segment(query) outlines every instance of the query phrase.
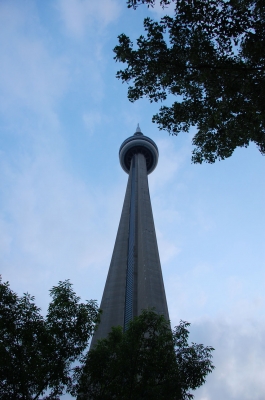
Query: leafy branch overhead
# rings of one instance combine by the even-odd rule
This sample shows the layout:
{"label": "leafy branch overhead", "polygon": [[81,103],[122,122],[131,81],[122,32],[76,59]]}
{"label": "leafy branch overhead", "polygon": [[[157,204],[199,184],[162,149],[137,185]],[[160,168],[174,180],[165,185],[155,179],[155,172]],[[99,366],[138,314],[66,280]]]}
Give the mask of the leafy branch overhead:
{"label": "leafy branch overhead", "polygon": [[[144,21],[145,34],[138,37],[135,48],[129,37],[122,33],[118,38],[120,43],[114,48],[115,60],[126,64],[126,68],[117,72],[117,77],[123,81],[131,84],[128,89],[128,99],[134,101],[146,96],[151,102],[166,101],[174,100],[172,105],[163,105],[152,121],[158,123],[159,129],[163,129],[174,135],[182,131],[187,132],[193,125],[198,129],[193,138],[194,149],[191,161],[198,163],[205,161],[210,163],[229,157],[237,147],[247,147],[250,142],[254,142],[262,154],[265,155],[265,107],[264,102],[265,82],[265,9],[264,1],[238,0],[161,0],[160,5],[165,8],[170,2],[175,4],[174,16],[164,16],[159,22],[147,17]],[[156,0],[127,0],[128,7],[136,8],[142,3],[153,6]]]}

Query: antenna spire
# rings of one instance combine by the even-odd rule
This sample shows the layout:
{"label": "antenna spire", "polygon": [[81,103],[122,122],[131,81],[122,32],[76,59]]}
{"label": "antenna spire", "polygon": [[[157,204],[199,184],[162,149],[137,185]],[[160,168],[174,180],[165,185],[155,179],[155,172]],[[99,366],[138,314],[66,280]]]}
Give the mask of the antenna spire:
{"label": "antenna spire", "polygon": [[142,134],[140,127],[138,122],[136,130],[135,135],[143,135],[143,132]]}

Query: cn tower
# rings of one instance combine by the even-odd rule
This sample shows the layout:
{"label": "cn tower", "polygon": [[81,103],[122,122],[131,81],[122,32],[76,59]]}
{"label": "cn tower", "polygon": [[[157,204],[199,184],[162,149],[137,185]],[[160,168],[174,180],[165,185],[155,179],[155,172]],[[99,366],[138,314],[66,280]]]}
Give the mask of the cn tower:
{"label": "cn tower", "polygon": [[100,323],[93,337],[91,347],[95,344],[98,339],[105,338],[114,326],[121,325],[125,331],[129,321],[135,316],[139,315],[143,309],[149,309],[154,308],[157,313],[162,314],[169,320],[167,304],[157,243],[148,184],[148,174],[154,171],[157,165],[159,154],[158,149],[154,141],[142,133],[138,124],[135,134],[124,141],[119,149],[119,157],[121,166],[125,172],[129,174],[127,187],[119,225],[111,261],[105,286],[100,307],[103,311]]}

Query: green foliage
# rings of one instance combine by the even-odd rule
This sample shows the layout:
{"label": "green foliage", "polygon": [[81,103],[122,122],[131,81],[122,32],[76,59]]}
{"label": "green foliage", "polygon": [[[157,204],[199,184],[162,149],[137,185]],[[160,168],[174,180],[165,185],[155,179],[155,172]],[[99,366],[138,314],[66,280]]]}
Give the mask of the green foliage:
{"label": "green foliage", "polygon": [[153,311],[144,311],[140,316],[131,321],[124,334],[121,327],[114,327],[106,339],[99,340],[94,348],[89,351],[84,361],[84,367],[78,370],[79,382],[77,389],[79,400],[136,399],[175,399],[179,400],[192,399],[193,395],[189,392],[205,383],[206,375],[214,369],[211,360],[213,348],[195,344],[188,345],[188,323],[181,321],[180,325],[171,331],[169,323],[163,316],[157,314]]}
{"label": "green foliage", "polygon": [[3,284],[0,279],[0,398],[4,400],[22,400],[39,399],[48,389],[48,393],[43,399],[59,399],[64,390],[71,391],[73,383],[73,368],[72,364],[80,359],[96,324],[98,320],[98,308],[95,301],[89,301],[80,304],[80,298],[76,296],[68,280],[61,282],[50,290],[52,300],[49,306],[46,318],[41,317],[40,310],[34,303],[34,298],[27,293],[20,297],[10,289],[8,282]]}
{"label": "green foliage", "polygon": [[[236,147],[247,147],[251,141],[255,143],[263,155],[265,154],[265,111],[263,94],[265,90],[265,6],[263,0],[161,0],[160,5],[165,7],[171,2],[175,4],[175,17],[165,16],[158,22],[146,17],[144,21],[145,36],[141,35],[137,41],[137,48],[135,49],[129,37],[122,33],[118,38],[120,43],[114,49],[116,61],[127,64],[126,68],[117,72],[117,77],[124,82],[133,82],[127,91],[130,102],[146,96],[151,102],[164,101],[173,95],[175,100],[171,106],[165,105],[161,107],[159,113],[153,117],[153,122],[157,122],[160,130],[164,129],[175,136],[181,131],[188,132],[191,126],[197,126],[197,132],[193,138],[194,149],[191,161],[198,163],[205,161],[211,163],[231,156]],[[152,7],[156,0],[127,0],[128,7],[135,8],[143,2]]]}
{"label": "green foliage", "polygon": [[[154,7],[156,1],[154,0],[127,0],[127,4],[128,8],[132,8],[136,9],[140,4],[147,4],[148,7]],[[162,7],[164,8],[172,2],[174,2],[174,0],[160,0],[159,2]]]}

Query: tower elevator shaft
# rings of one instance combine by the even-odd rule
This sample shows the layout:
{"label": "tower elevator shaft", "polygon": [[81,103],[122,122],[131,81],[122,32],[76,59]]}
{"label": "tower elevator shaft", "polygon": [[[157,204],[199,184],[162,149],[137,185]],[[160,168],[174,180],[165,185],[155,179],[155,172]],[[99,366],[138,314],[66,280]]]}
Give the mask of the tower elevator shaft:
{"label": "tower elevator shaft", "polygon": [[111,330],[111,327],[119,325],[125,329],[129,321],[135,316],[139,315],[143,309],[155,308],[156,312],[164,315],[166,319],[169,319],[167,304],[159,256],[149,191],[147,164],[145,152],[141,152],[141,147],[137,146],[131,158],[128,182],[121,216],[112,257],[106,282],[100,307],[102,310],[101,321],[92,339],[92,347],[98,339],[106,337]]}

